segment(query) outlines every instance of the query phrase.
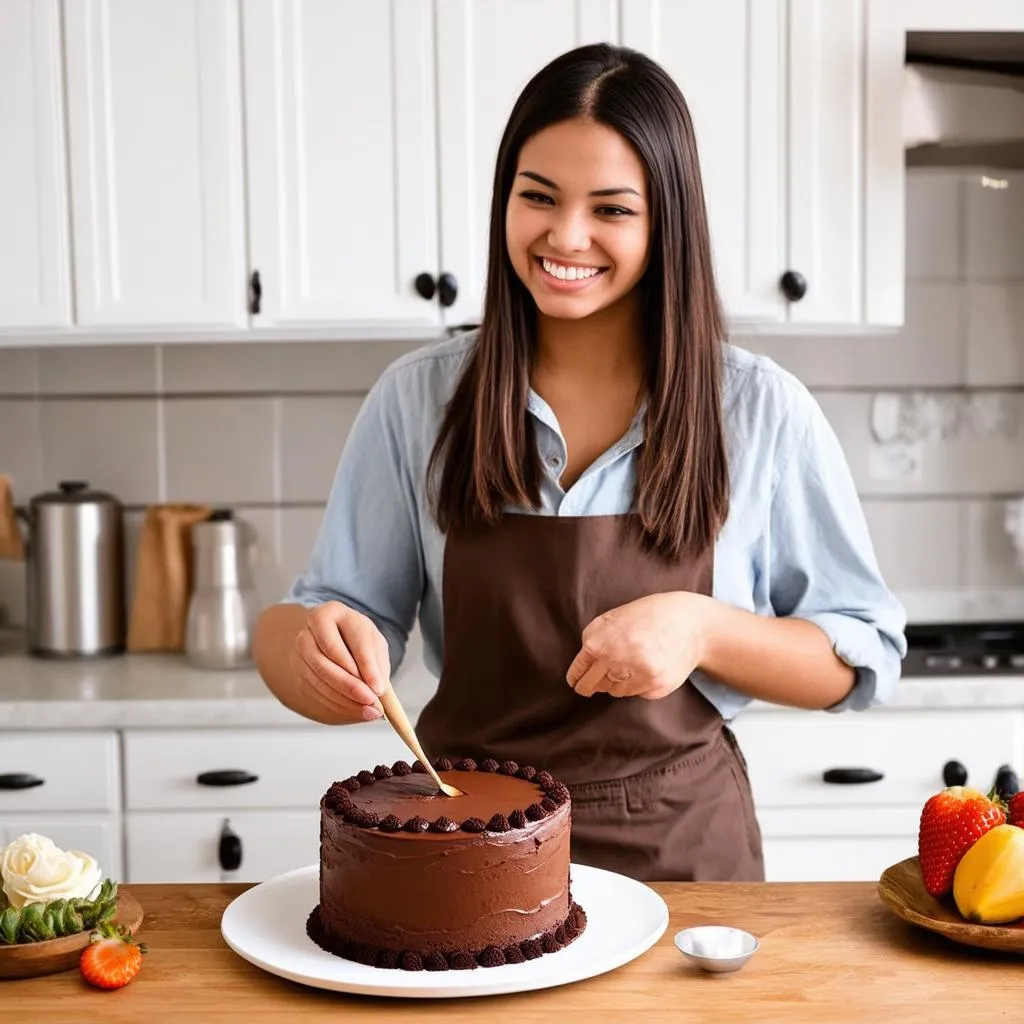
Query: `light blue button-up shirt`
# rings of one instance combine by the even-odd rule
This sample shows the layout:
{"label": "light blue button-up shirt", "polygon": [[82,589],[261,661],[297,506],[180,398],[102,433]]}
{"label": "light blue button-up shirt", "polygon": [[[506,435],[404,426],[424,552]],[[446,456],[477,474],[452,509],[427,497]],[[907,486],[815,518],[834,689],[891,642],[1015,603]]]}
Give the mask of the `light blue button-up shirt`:
{"label": "light blue button-up shirt", "polygon": [[[815,400],[800,382],[769,359],[728,344],[724,347],[723,400],[731,490],[729,515],[715,546],[713,597],[761,615],[801,617],[824,630],[839,657],[857,670],[854,690],[832,709],[863,709],[884,702],[898,682],[905,645],[905,612],[881,578],[858,496],[841,447]],[[468,334],[414,351],[391,364],[366,396],[343,450],[307,571],[296,580],[285,600],[309,606],[336,599],[370,616],[388,641],[393,671],[398,668],[418,613],[427,669],[439,676],[443,662],[442,585],[444,537],[434,521],[426,496],[426,469],[444,412],[475,336]],[[643,416],[566,491],[558,482],[566,460],[566,445],[554,413],[539,395],[531,391],[528,401],[543,467],[540,514],[570,516],[625,514],[632,509],[638,446],[643,442]],[[733,718],[752,698],[697,672],[693,681],[727,721]]]}

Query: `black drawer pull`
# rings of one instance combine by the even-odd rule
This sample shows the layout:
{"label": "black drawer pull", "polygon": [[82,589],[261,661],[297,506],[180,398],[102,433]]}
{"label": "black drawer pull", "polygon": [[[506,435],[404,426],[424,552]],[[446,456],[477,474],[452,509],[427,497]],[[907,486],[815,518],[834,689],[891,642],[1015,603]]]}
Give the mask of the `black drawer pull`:
{"label": "black drawer pull", "polygon": [[199,774],[196,780],[198,784],[208,786],[233,786],[249,784],[258,781],[258,776],[243,770],[233,769],[206,771]]}
{"label": "black drawer pull", "polygon": [[0,774],[0,790],[20,790],[32,788],[43,785],[45,780],[29,773],[17,773]]}
{"label": "black drawer pull", "polygon": [[239,836],[231,830],[228,819],[224,819],[218,846],[218,860],[223,871],[237,871],[241,865],[243,852],[242,842]]}
{"label": "black drawer pull", "polygon": [[862,784],[880,781],[884,778],[883,774],[874,770],[865,768],[835,768],[824,771],[822,778],[824,782],[832,784]]}

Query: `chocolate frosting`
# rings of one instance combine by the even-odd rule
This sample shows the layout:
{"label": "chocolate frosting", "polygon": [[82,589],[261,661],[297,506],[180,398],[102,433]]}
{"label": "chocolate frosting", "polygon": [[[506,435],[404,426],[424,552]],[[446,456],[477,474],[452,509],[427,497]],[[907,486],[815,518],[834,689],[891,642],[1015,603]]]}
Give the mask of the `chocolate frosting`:
{"label": "chocolate frosting", "polygon": [[[517,777],[518,765],[481,764],[439,771],[442,779],[463,791],[462,797],[441,795],[431,777],[420,772],[363,774],[330,789],[321,804],[320,902],[311,935],[326,948],[446,954],[507,947],[543,937],[549,947],[570,915],[569,870],[570,804],[567,792],[546,773],[530,773],[532,778]],[[536,814],[545,802],[551,806]]]}
{"label": "chocolate frosting", "polygon": [[376,813],[383,818],[391,813],[404,822],[416,815],[430,822],[443,816],[458,823],[475,817],[486,823],[496,814],[509,815],[545,798],[545,789],[533,782],[499,774],[476,771],[462,772],[453,770],[438,772],[442,780],[463,791],[463,796],[449,797],[440,792],[430,776],[425,774],[412,774],[402,777],[393,776],[360,788],[350,794],[352,803],[359,809]]}

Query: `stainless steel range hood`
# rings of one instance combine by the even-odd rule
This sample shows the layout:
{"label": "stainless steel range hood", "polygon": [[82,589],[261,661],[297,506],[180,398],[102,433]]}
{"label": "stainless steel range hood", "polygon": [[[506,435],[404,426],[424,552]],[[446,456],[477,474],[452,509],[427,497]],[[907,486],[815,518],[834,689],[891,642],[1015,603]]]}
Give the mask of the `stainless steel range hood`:
{"label": "stainless steel range hood", "polygon": [[907,165],[988,166],[999,168],[1024,168],[1024,34],[1020,33],[909,33],[902,102]]}

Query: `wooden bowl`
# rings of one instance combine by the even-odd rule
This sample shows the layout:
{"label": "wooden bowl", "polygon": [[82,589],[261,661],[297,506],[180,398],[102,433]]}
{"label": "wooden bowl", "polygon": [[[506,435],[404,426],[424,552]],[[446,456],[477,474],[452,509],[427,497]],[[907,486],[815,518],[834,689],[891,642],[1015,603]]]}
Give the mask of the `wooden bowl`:
{"label": "wooden bowl", "polygon": [[[79,933],[51,940],[11,945],[0,945],[0,980],[32,977],[59,972],[77,967],[82,949],[89,944],[92,929],[87,929]],[[142,907],[133,895],[122,890],[118,894],[118,907],[114,919],[129,930],[134,935],[142,923],[143,917]]]}
{"label": "wooden bowl", "polygon": [[897,916],[910,923],[942,935],[958,943],[979,948],[1024,954],[1024,923],[1008,925],[987,925],[968,922],[959,914],[951,898],[940,900],[934,898],[925,890],[917,856],[911,857],[884,870],[878,885],[879,895],[888,908]]}

